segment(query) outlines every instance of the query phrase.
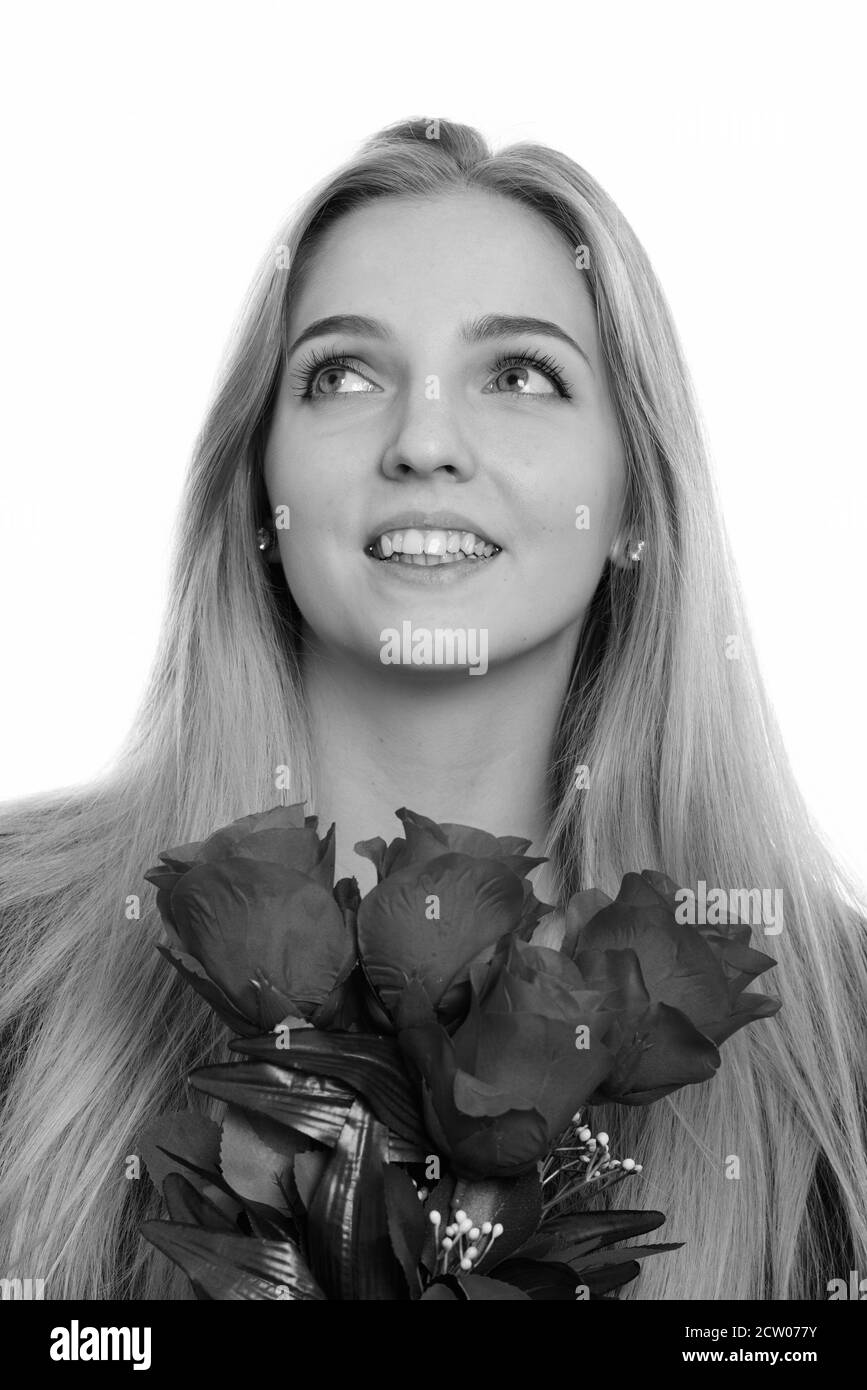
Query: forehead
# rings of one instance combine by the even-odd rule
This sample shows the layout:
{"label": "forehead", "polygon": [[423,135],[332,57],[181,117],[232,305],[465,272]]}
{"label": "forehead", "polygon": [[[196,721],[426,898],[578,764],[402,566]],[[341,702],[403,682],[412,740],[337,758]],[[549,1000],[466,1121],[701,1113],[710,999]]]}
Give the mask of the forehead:
{"label": "forehead", "polygon": [[592,299],[566,239],[538,213],[512,199],[482,189],[464,189],[426,198],[381,197],[348,213],[331,226],[321,240],[291,309],[291,328],[296,332],[315,319],[338,313],[358,313],[379,316],[408,327],[432,316],[456,322],[471,313],[504,313],[552,319],[594,340],[596,315]]}

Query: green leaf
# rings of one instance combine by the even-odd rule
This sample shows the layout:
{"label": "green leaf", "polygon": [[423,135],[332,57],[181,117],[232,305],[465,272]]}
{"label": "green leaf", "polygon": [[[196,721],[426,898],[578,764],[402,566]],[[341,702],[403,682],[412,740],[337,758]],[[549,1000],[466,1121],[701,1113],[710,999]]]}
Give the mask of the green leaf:
{"label": "green leaf", "polygon": [[566,1263],[515,1258],[493,1266],[496,1278],[522,1290],[529,1298],[538,1301],[575,1301],[576,1289],[581,1280]]}
{"label": "green leaf", "polygon": [[310,1143],[306,1138],[297,1138],[284,1126],[261,1115],[248,1116],[238,1106],[230,1105],[224,1118],[221,1133],[220,1165],[223,1176],[237,1194],[246,1201],[263,1204],[284,1212],[288,1210],[285,1195],[285,1181],[295,1154]]}
{"label": "green leaf", "polygon": [[460,1276],[459,1281],[469,1301],[492,1300],[529,1300],[529,1295],[511,1284],[480,1275],[467,1274]]}
{"label": "green leaf", "polygon": [[[241,1203],[220,1173],[218,1163],[220,1128],[212,1121],[194,1112],[176,1112],[161,1116],[149,1126],[138,1143],[154,1184],[165,1194],[165,1185],[169,1175],[181,1168],[194,1188],[229,1218],[234,1225],[242,1209]],[[168,1144],[177,1144],[184,1152],[174,1152]]]}
{"label": "green leaf", "polygon": [[264,1204],[247,1201],[243,1205],[252,1236],[263,1239],[281,1241],[287,1239],[296,1240],[298,1236],[297,1224],[292,1217],[283,1212]]}
{"label": "green leaf", "polygon": [[328,1077],[350,1088],[366,1100],[380,1121],[412,1144],[428,1145],[420,1115],[417,1092],[409,1080],[397,1045],[392,1039],[356,1033],[328,1032],[307,1029],[279,1037],[273,1034],[231,1043],[232,1049],[244,1055],[266,1060],[277,1067]]}
{"label": "green leaf", "polygon": [[683,1248],[684,1242],[662,1244],[650,1244],[643,1246],[626,1246],[613,1250],[582,1254],[580,1245],[558,1252],[559,1259],[569,1264],[577,1274],[586,1269],[595,1270],[607,1265],[614,1265],[632,1261],[638,1261],[649,1256]]}
{"label": "green leaf", "polygon": [[185,1175],[193,1174],[188,1179],[199,1192],[229,1217],[236,1229],[238,1218],[242,1215],[244,1208],[243,1202],[233,1191],[219,1172],[202,1168],[180,1155],[165,1151],[166,1157],[185,1170]]}
{"label": "green leaf", "polygon": [[294,1164],[294,1177],[297,1191],[305,1209],[309,1209],[316,1187],[328,1163],[329,1155],[327,1151],[319,1149],[297,1155]]}
{"label": "green leaf", "polygon": [[519,1249],[537,1229],[542,1210],[540,1182],[538,1172],[534,1170],[520,1177],[479,1180],[461,1180],[456,1184],[449,1221],[456,1210],[464,1210],[475,1225],[480,1227],[486,1221],[503,1225],[503,1233],[492,1246],[490,1255],[483,1256],[475,1265],[476,1273],[488,1270]]}
{"label": "green leaf", "polygon": [[182,1269],[199,1297],[224,1301],[266,1301],[270,1300],[321,1301],[326,1297],[313,1278],[296,1245],[290,1241],[270,1241],[200,1230],[194,1226],[149,1220],[141,1228],[142,1235]]}
{"label": "green leaf", "polygon": [[189,1080],[196,1089],[245,1109],[265,1115],[319,1142],[332,1146],[336,1143],[354,1098],[353,1092],[328,1079],[285,1070],[265,1063],[231,1063],[202,1067],[191,1073]]}
{"label": "green leaf", "polygon": [[529,1298],[527,1294],[513,1285],[487,1277],[475,1275],[444,1275],[438,1277],[426,1290],[419,1301],[475,1301],[494,1300],[523,1301]]}
{"label": "green leaf", "polygon": [[309,1209],[307,1237],[311,1269],[331,1298],[344,1301],[367,1300],[407,1300],[407,1291],[403,1272],[393,1252],[387,1228],[384,1181],[388,1138],[386,1129],[361,1100],[354,1101],[328,1164],[317,1186]]}
{"label": "green leaf", "polygon": [[451,1285],[457,1285],[457,1281],[452,1279],[447,1282],[445,1278],[440,1278],[430,1285],[421,1296],[420,1301],[466,1301],[466,1296],[462,1291],[455,1293]]}
{"label": "green leaf", "polygon": [[166,1157],[203,1181],[200,1190],[204,1191],[208,1189],[207,1195],[213,1200],[211,1193],[215,1191],[231,1200],[235,1207],[239,1209],[242,1205],[241,1199],[237,1197],[218,1170],[203,1168],[182,1155],[164,1150]]}
{"label": "green leaf", "polygon": [[655,1211],[611,1211],[585,1212],[557,1217],[543,1223],[536,1236],[525,1243],[520,1250],[521,1257],[544,1258],[553,1253],[559,1259],[563,1258],[562,1252],[568,1248],[575,1255],[586,1253],[657,1229],[666,1219],[663,1213]]}
{"label": "green leaf", "polygon": [[189,1223],[213,1232],[239,1233],[236,1221],[205,1195],[187,1178],[176,1172],[166,1174],[163,1184],[163,1195],[171,1221],[178,1223]]}
{"label": "green leaf", "polygon": [[587,1286],[592,1299],[597,1299],[612,1291],[623,1286],[637,1278],[640,1272],[640,1264],[635,1260],[609,1267],[599,1267],[591,1269],[582,1269],[578,1277],[578,1282]]}
{"label": "green leaf", "polygon": [[220,1126],[203,1115],[189,1111],[165,1112],[151,1122],[138,1139],[137,1146],[152,1181],[157,1189],[161,1191],[165,1176],[175,1168],[174,1161],[167,1158],[166,1151],[186,1153],[198,1167],[217,1173],[219,1164]]}
{"label": "green leaf", "polygon": [[425,1212],[418,1196],[418,1190],[409,1175],[397,1165],[387,1164],[383,1173],[388,1229],[392,1247],[404,1272],[411,1297],[416,1297],[419,1286],[418,1282],[419,1264],[426,1235],[426,1225]]}

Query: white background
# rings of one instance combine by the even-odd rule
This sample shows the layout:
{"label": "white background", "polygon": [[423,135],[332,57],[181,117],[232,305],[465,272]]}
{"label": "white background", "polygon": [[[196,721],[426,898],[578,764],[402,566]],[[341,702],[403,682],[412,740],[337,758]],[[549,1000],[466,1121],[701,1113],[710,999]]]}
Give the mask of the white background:
{"label": "white background", "polygon": [[2,487],[0,577],[4,623],[0,782],[1,798],[86,779],[108,761],[131,721],[153,653],[166,587],[168,548],[183,476],[229,331],[260,256],[296,200],[376,129],[403,117],[444,116],[476,125],[497,144],[532,138],[564,150],[606,186],[641,237],[671,302],[711,437],[727,521],[739,559],[764,672],[803,790],[839,853],[866,879],[863,619],[867,541],[864,430],[865,259],[861,7],[853,3],[478,4],[247,3],[33,4],[7,11],[0,36],[4,214],[2,224]]}

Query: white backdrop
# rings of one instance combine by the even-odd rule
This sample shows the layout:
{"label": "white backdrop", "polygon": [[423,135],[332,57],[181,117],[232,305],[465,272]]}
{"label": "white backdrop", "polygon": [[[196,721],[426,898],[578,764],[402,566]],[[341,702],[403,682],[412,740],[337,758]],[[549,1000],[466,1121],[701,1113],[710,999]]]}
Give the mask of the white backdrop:
{"label": "white backdrop", "polygon": [[867,880],[864,607],[867,514],[863,433],[865,285],[860,16],[855,3],[678,3],[581,5],[346,3],[153,3],[145,5],[33,4],[3,19],[0,94],[5,150],[2,285],[3,472],[0,572],[4,619],[0,799],[85,779],[109,760],[132,718],[152,656],[166,587],[169,540],[185,468],[227,336],[259,257],[293,202],[378,127],[408,116],[443,116],[477,125],[498,144],[529,138],[562,148],[607,187],[644,242],[671,302],[703,408],[766,677],[803,790],[838,852]]}

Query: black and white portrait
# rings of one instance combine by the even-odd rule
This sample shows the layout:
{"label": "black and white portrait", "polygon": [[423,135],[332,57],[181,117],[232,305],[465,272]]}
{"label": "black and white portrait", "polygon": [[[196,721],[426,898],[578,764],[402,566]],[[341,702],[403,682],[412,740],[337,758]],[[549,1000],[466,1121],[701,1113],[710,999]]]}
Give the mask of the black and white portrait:
{"label": "black and white portrait", "polygon": [[[660,7],[305,11],[257,4],[121,10],[99,5],[7,16],[3,575],[6,652],[0,793],[0,1265],[4,1298],[111,1302],[544,1300],[751,1304],[867,1298],[867,999],[861,394],[860,89],[854,7]],[[55,1328],[53,1360],[106,1358],[98,1327]]]}

